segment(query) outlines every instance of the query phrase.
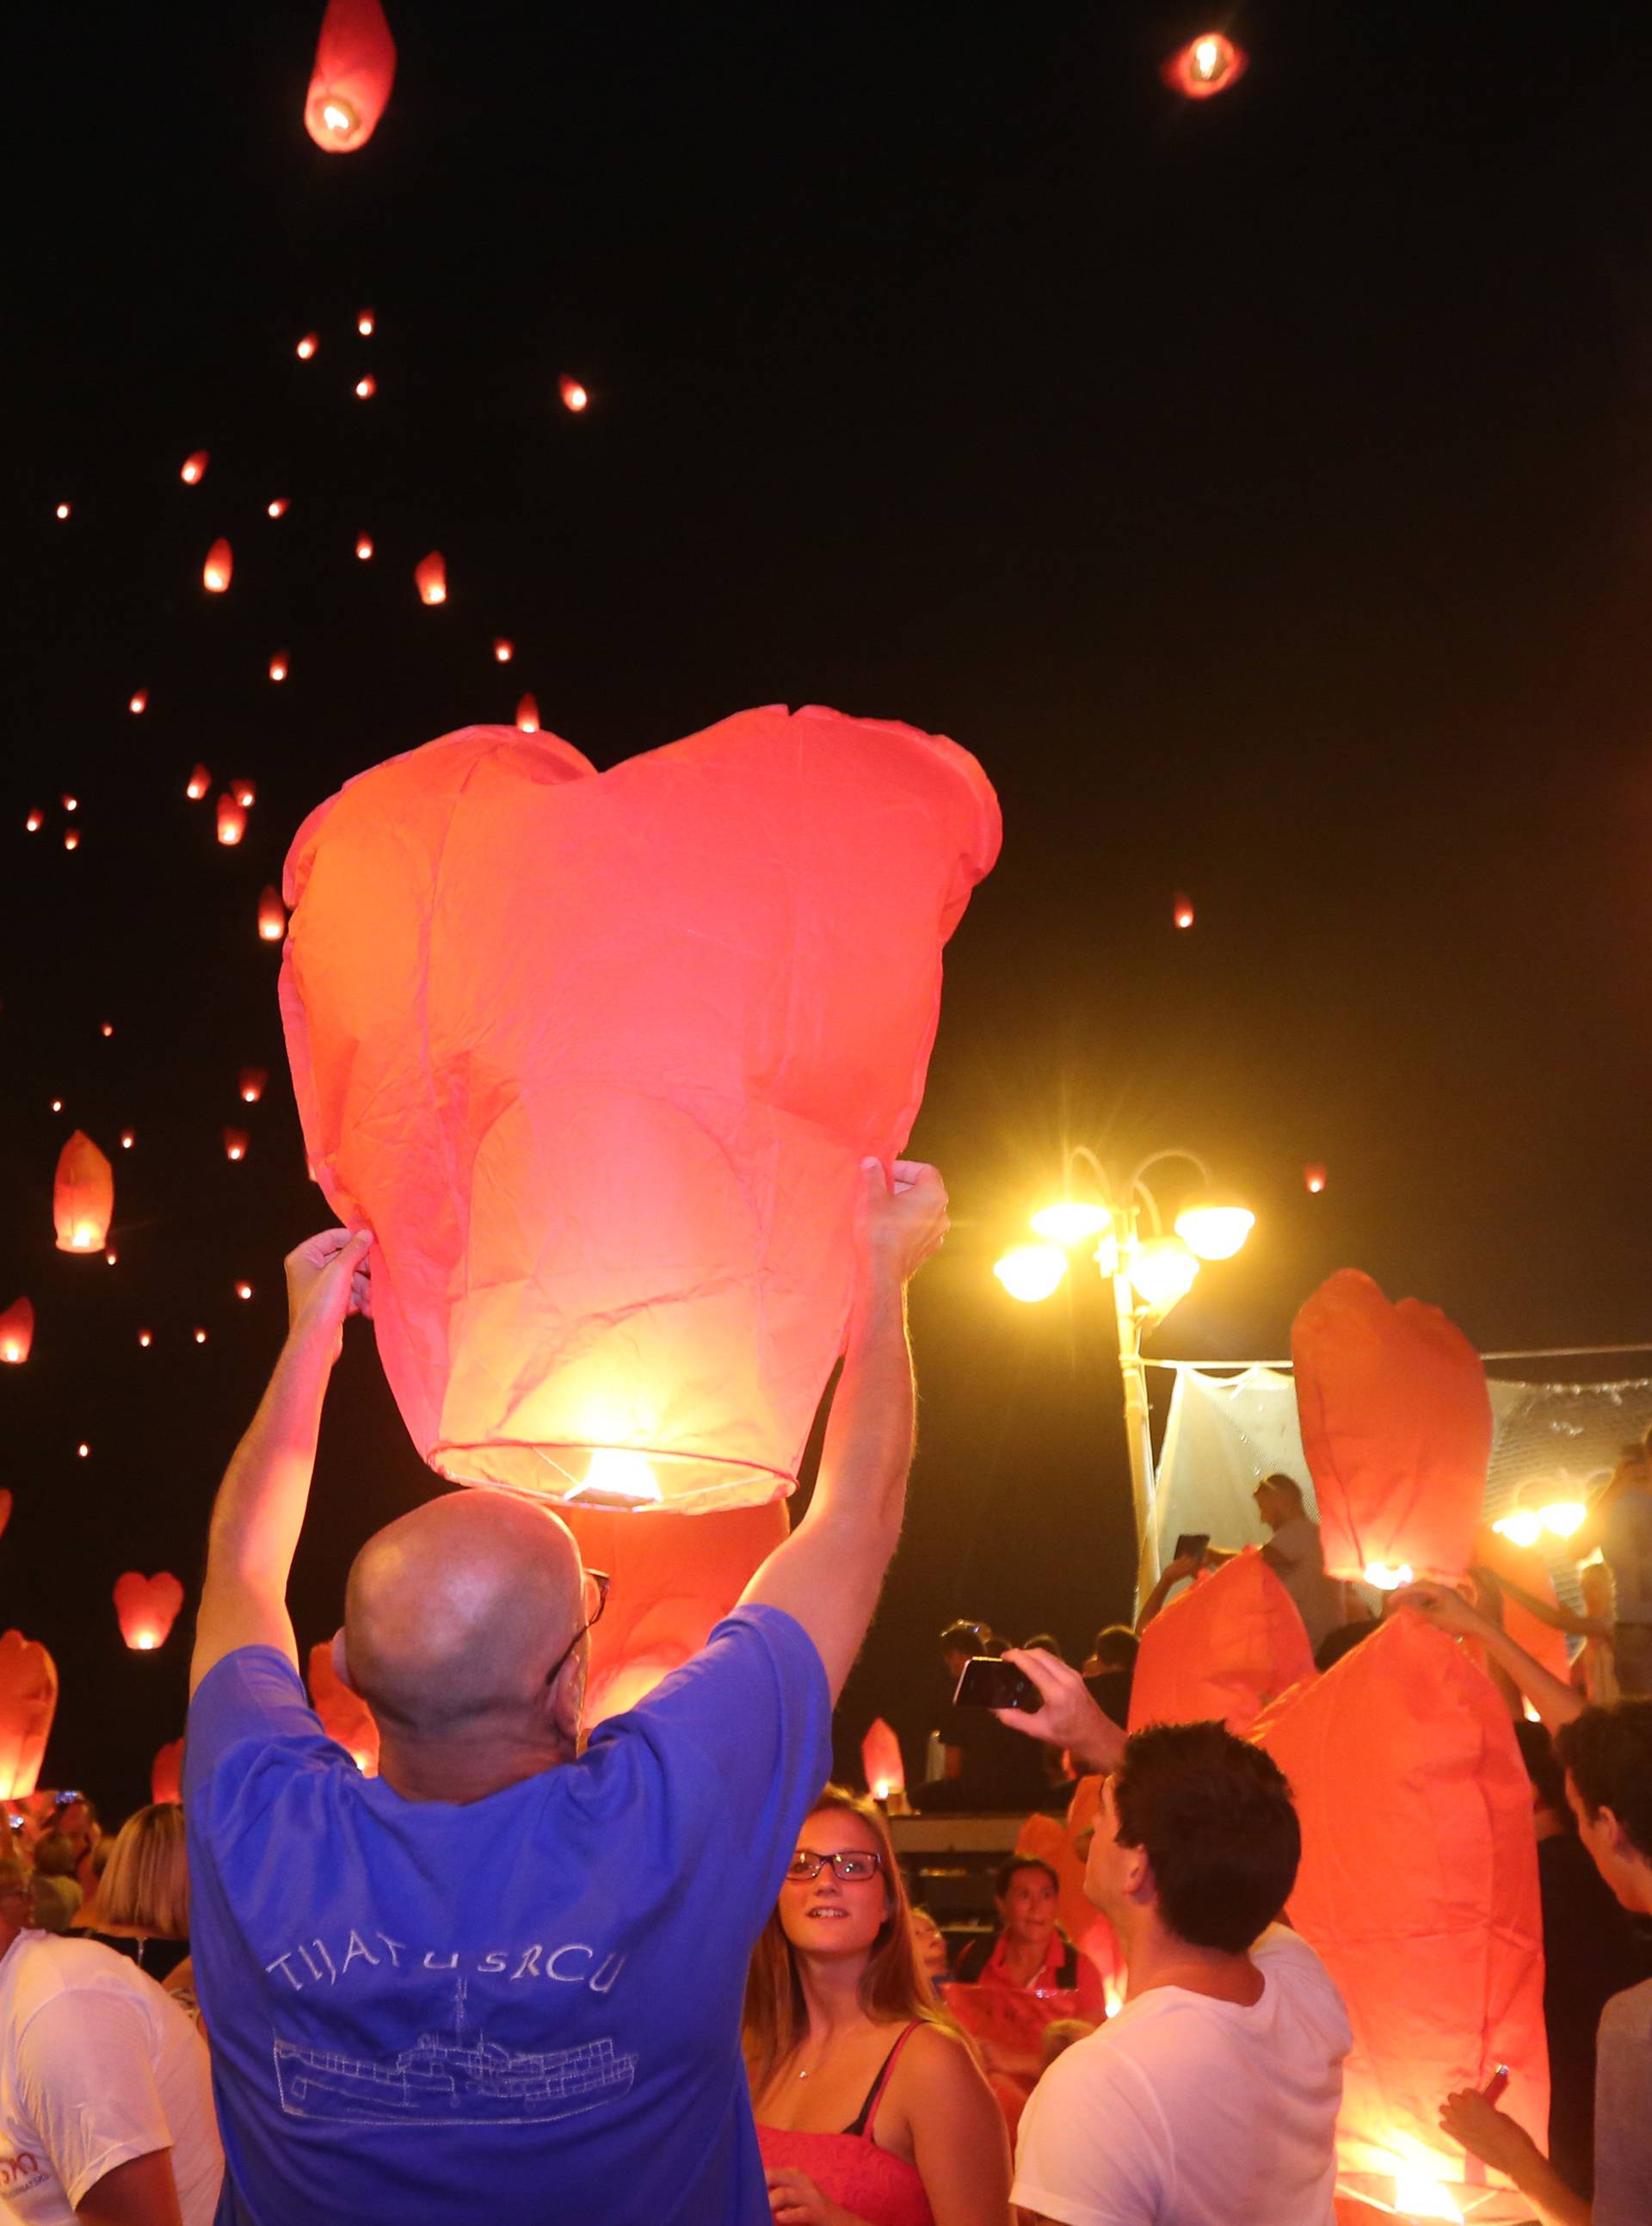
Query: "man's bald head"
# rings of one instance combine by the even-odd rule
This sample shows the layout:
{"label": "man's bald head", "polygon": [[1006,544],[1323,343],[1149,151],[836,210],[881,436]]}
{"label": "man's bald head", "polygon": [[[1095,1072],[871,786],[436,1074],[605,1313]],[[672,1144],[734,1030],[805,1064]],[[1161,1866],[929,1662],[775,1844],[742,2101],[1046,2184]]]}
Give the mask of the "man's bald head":
{"label": "man's bald head", "polygon": [[492,1489],[464,1489],[428,1502],[375,1534],[358,1553],[347,1581],[344,1637],[350,1682],[383,1722],[415,1736],[442,1738],[494,1720],[503,1724],[540,1704],[547,1673],[579,1627],[583,1593],[581,1558],[569,1530],[548,1508]]}

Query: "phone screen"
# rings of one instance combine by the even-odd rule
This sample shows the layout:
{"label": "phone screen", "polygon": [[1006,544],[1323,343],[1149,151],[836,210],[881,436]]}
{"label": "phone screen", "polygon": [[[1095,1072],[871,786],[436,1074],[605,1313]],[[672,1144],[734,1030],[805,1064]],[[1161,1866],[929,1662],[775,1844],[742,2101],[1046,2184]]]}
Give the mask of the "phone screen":
{"label": "phone screen", "polygon": [[1191,1558],[1201,1561],[1210,1543],[1210,1533],[1182,1533],[1177,1539],[1172,1559]]}
{"label": "phone screen", "polygon": [[1028,1677],[1017,1666],[991,1657],[970,1657],[962,1673],[954,1696],[955,1705],[1018,1709],[1031,1714],[1043,1706],[1042,1696]]}

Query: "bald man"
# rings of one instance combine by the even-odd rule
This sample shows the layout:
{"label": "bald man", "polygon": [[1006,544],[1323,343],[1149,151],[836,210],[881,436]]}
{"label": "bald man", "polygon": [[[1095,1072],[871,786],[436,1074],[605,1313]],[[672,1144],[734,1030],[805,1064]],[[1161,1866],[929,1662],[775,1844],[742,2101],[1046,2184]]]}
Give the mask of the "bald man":
{"label": "bald man", "polygon": [[607,1580],[584,1568],[570,1531],[543,1506],[487,1490],[437,1497],[371,1537],[351,1568],[335,1663],[372,1710],[381,1733],[380,1776],[364,1779],[307,1705],[284,1595],[308,1495],[322,1402],[348,1314],[372,1312],[365,1237],[331,1231],[288,1260],[290,1331],[258,1413],[229,1466],[214,1510],[194,1653],[186,1761],[194,1970],[212,2045],[226,2167],[220,2226],[473,2226],[478,2217],[534,2226],[766,2226],[771,2217],[738,2046],[747,1960],[830,1763],[829,1713],[863,1637],[900,1529],[913,1426],[905,1286],[946,1233],[945,1192],[931,1167],[866,1168],[855,1302],[811,1509],[697,1655],[638,1706],[580,1739],[589,1639]]}

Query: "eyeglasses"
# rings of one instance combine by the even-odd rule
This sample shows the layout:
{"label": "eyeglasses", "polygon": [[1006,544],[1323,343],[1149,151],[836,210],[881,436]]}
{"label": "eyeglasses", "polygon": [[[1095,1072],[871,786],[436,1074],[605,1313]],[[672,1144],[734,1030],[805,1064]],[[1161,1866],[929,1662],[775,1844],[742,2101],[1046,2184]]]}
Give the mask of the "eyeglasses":
{"label": "eyeglasses", "polygon": [[788,1881],[804,1882],[815,1880],[822,1868],[829,1862],[836,1878],[842,1882],[864,1882],[876,1876],[883,1867],[880,1853],[858,1849],[824,1854],[800,1847],[790,1860],[785,1875]]}
{"label": "eyeglasses", "polygon": [[552,1685],[580,1639],[600,1621],[607,1606],[613,1580],[608,1573],[588,1568],[583,1573],[587,1584],[595,1587],[596,1605],[576,1630],[547,1675],[545,1682],[547,1687]]}

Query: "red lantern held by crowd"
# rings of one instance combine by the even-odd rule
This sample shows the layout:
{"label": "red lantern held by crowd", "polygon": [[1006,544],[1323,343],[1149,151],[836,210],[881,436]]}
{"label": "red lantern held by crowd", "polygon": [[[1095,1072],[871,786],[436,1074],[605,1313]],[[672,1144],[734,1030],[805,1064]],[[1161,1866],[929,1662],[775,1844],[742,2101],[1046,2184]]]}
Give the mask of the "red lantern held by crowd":
{"label": "red lantern held by crowd", "polygon": [[260,1101],[267,1082],[267,1072],[261,1067],[249,1065],[242,1067],[238,1080],[238,1092],[243,1102],[251,1105]]}
{"label": "red lantern held by crowd", "polygon": [[185,461],[181,469],[181,477],[185,484],[192,486],[199,484],[205,474],[210,460],[208,452],[203,450],[192,453]]}
{"label": "red lantern held by crowd", "polygon": [[155,1650],[163,1644],[182,1606],[185,1593],[181,1581],[167,1572],[148,1578],[137,1572],[126,1572],[117,1580],[112,1594],[122,1637],[130,1649],[144,1651]]}
{"label": "red lantern held by crowd", "polygon": [[0,1364],[18,1365],[27,1362],[31,1350],[35,1325],[35,1314],[31,1301],[25,1296],[16,1299],[0,1316]]}
{"label": "red lantern held by crowd", "polygon": [[1318,1163],[1308,1163],[1304,1169],[1305,1186],[1310,1194],[1318,1195],[1325,1192],[1327,1178],[1325,1167]]}
{"label": "red lantern held by crowd", "polygon": [[0,1800],[18,1800],[35,1791],[57,1701],[59,1676],[51,1655],[41,1643],[27,1640],[17,1630],[8,1630],[0,1638]]}
{"label": "red lantern held by crowd", "polygon": [[181,1802],[185,1742],[181,1737],[164,1744],[157,1752],[152,1765],[150,1790],[152,1803],[170,1804]]}
{"label": "red lantern held by crowd", "polygon": [[1188,930],[1194,925],[1195,914],[1193,906],[1186,896],[1179,893],[1173,900],[1173,919],[1175,926],[1179,930]]}
{"label": "red lantern held by crowd", "polygon": [[583,411],[588,407],[589,397],[587,390],[580,382],[565,373],[559,378],[558,388],[560,399],[566,409],[575,415]]}
{"label": "red lantern held by crowd", "polygon": [[1199,1577],[1152,1621],[1143,1634],[1131,1687],[1129,1727],[1133,1732],[1153,1723],[1181,1723],[1218,1718],[1237,1736],[1245,1736],[1261,1713],[1292,1687],[1314,1676],[1313,1660],[1302,1617],[1281,1581],[1253,1546],[1217,1570]]}
{"label": "red lantern held by crowd", "polygon": [[1204,99],[1231,87],[1245,72],[1249,59],[1245,51],[1219,32],[1202,33],[1166,61],[1160,73],[1166,84],[1188,99]]}
{"label": "red lantern held by crowd", "polygon": [[201,801],[208,792],[211,783],[210,770],[199,762],[194,768],[186,786],[186,795],[190,800]]}
{"label": "red lantern held by crowd", "polygon": [[250,1141],[248,1131],[226,1125],[222,1131],[223,1145],[226,1157],[231,1162],[239,1163],[246,1159]]}
{"label": "red lantern held by crowd", "polygon": [[308,1157],[340,1218],[373,1228],[374,1326],[387,1374],[417,1448],[443,1475],[588,1505],[705,1508],[759,1504],[787,1493],[848,1318],[862,1161],[894,1159],[916,1118],[939,1010],[942,949],[999,848],[998,805],[978,764],[954,743],[893,723],[769,706],[598,774],[567,742],[500,726],[466,728],[372,768],[309,816],[288,856],[282,1008]]}
{"label": "red lantern held by crowd", "polygon": [[1334,1274],[1306,1301],[1293,1326],[1292,1348],[1303,1447],[1315,1485],[1327,1573],[1390,1589],[1415,1577],[1455,1578],[1471,1564],[1490,1448],[1493,1420],[1483,1364],[1466,1337],[1439,1309],[1409,1298],[1392,1306],[1372,1279],[1356,1269]]}
{"label": "red lantern held by crowd", "polygon": [[861,1741],[861,1759],[867,1790],[874,1800],[886,1803],[893,1794],[904,1792],[905,1784],[904,1763],[897,1734],[884,1719],[877,1717],[868,1727]]}
{"label": "red lantern held by crowd", "polygon": [[247,823],[247,809],[233,796],[226,792],[219,796],[216,811],[217,842],[226,847],[234,847],[243,840]]}
{"label": "red lantern held by crowd", "polygon": [[518,700],[516,715],[516,724],[518,730],[524,733],[534,734],[540,731],[540,716],[536,696],[531,692],[524,692]]}
{"label": "red lantern held by crowd", "polygon": [[308,1659],[308,1678],[312,1704],[327,1735],[348,1751],[365,1777],[378,1776],[381,1739],[377,1725],[364,1701],[338,1676],[329,1641],[313,1645]]}
{"label": "red lantern held by crowd", "polygon": [[212,544],[203,567],[203,585],[207,591],[214,594],[226,592],[232,576],[233,558],[231,545],[227,539],[220,537]]}
{"label": "red lantern held by crowd", "polygon": [[422,602],[433,606],[446,602],[448,592],[444,558],[440,551],[432,550],[415,568],[414,578]]}
{"label": "red lantern held by crowd", "polygon": [[286,931],[286,912],[279,894],[273,887],[266,887],[260,895],[257,914],[257,931],[260,939],[277,944],[283,939]]}
{"label": "red lantern held by crowd", "polygon": [[54,1215],[58,1250],[87,1254],[103,1250],[113,1210],[114,1191],[111,1163],[91,1139],[77,1129],[63,1147],[57,1163],[54,1188]]}
{"label": "red lantern held by crowd", "polygon": [[391,92],[397,61],[396,48],[380,0],[328,0],[320,34],[304,112],[305,127],[315,143],[330,154],[356,151],[368,142],[381,119]]}

